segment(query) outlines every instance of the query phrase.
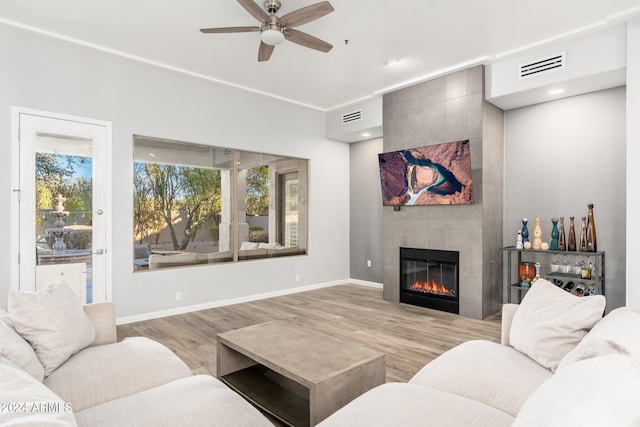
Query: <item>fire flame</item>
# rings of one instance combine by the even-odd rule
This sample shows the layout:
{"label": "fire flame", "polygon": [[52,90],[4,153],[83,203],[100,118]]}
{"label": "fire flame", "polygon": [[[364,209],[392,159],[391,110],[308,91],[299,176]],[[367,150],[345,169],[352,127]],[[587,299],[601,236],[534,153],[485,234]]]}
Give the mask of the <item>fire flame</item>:
{"label": "fire flame", "polygon": [[433,280],[428,281],[417,281],[409,286],[409,290],[448,296],[454,296],[454,292],[443,285],[438,283]]}

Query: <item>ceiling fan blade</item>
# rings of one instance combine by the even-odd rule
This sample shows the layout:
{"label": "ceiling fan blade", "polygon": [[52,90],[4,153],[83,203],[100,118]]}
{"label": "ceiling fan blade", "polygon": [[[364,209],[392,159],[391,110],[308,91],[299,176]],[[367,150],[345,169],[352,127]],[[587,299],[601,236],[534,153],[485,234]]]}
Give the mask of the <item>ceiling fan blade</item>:
{"label": "ceiling fan blade", "polygon": [[286,28],[293,28],[315,20],[332,12],[334,9],[328,1],[324,1],[305,7],[298,9],[279,18],[278,22]]}
{"label": "ceiling fan blade", "polygon": [[261,62],[268,61],[270,58],[272,54],[275,47],[276,46],[266,44],[262,41],[260,44],[258,56],[258,61]]}
{"label": "ceiling fan blade", "polygon": [[259,31],[260,27],[255,26],[251,27],[245,26],[247,27],[229,27],[213,28],[199,29],[203,33],[231,33],[250,32]]}
{"label": "ceiling fan blade", "polygon": [[297,44],[313,49],[324,52],[328,52],[332,49],[332,45],[322,40],[303,32],[296,30],[290,29],[286,29],[284,33],[286,39]]}
{"label": "ceiling fan blade", "polygon": [[252,0],[237,0],[239,4],[245,8],[253,17],[262,22],[269,20],[269,15],[257,4]]}

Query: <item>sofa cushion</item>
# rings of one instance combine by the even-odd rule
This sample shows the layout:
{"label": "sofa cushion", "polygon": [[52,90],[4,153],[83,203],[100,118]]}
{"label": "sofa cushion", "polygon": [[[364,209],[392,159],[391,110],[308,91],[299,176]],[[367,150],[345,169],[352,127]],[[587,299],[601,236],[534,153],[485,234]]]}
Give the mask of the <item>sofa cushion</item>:
{"label": "sofa cushion", "polygon": [[8,299],[8,310],[17,332],[30,343],[43,366],[45,378],[72,355],[93,343],[95,338],[95,330],[90,320],[85,313],[79,298],[66,282],[60,280],[36,292],[23,292],[15,290],[10,291]]}
{"label": "sofa cushion", "polygon": [[184,252],[186,253],[181,253],[169,255],[153,254],[149,255],[149,268],[152,269],[179,267],[190,265],[198,263],[198,254],[189,252]]}
{"label": "sofa cushion", "polygon": [[601,319],[605,308],[605,297],[600,295],[581,297],[576,296],[564,291],[545,279],[538,279],[524,297],[514,316],[510,332],[509,340],[511,345],[548,369],[555,371],[562,358],[574,348],[594,325]]}
{"label": "sofa cushion", "polygon": [[245,400],[222,383],[211,376],[199,375],[174,381],[157,387],[86,409],[76,413],[76,418],[80,426],[102,427],[106,426],[123,427],[153,426],[158,427],[188,426],[193,427],[226,427],[230,426],[247,427],[273,427],[273,424]]}
{"label": "sofa cushion", "polygon": [[279,249],[283,248],[283,246],[276,242],[272,242],[270,243],[260,243],[258,244],[258,248],[263,249]]}
{"label": "sofa cushion", "polygon": [[475,340],[466,342],[449,350],[426,365],[408,382],[412,384],[419,384],[465,397],[488,405],[515,416],[528,397],[546,380],[552,376],[551,372],[541,366],[525,355],[510,347],[488,341]]}
{"label": "sofa cushion", "polygon": [[53,427],[58,426],[62,427],[77,426],[71,405],[63,400],[30,375],[7,360],[0,357],[0,402],[2,406],[0,410],[0,426],[18,426],[33,427],[42,426]]}
{"label": "sofa cushion", "polygon": [[457,395],[415,384],[397,383],[387,383],[370,390],[360,396],[317,425],[320,427],[370,427],[407,426],[440,427],[444,426],[487,427],[510,426],[513,422],[513,417],[492,407]]}
{"label": "sofa cushion", "polygon": [[119,398],[181,378],[193,375],[186,364],[165,346],[148,338],[140,337],[129,337],[118,343],[86,348],[72,357],[45,379],[44,383],[62,398],[72,403],[75,412],[91,406]]}
{"label": "sofa cushion", "polygon": [[259,243],[257,242],[251,242],[245,241],[241,242],[240,250],[242,251],[246,250],[250,250],[257,249],[259,248]]}
{"label": "sofa cushion", "polygon": [[8,314],[0,309],[0,358],[4,358],[11,362],[18,367],[28,373],[40,382],[43,382],[44,373],[44,369],[30,344],[21,337],[15,330]]}
{"label": "sofa cushion", "polygon": [[628,427],[640,425],[640,363],[623,355],[606,355],[576,362],[560,370],[537,390],[523,406],[513,425],[522,427],[537,426],[586,427],[591,426],[598,427],[605,426]]}
{"label": "sofa cushion", "polygon": [[577,361],[609,354],[623,354],[640,362],[640,327],[640,310],[627,307],[622,307],[612,311],[599,321],[574,349],[565,356],[560,363],[558,369],[559,370]]}

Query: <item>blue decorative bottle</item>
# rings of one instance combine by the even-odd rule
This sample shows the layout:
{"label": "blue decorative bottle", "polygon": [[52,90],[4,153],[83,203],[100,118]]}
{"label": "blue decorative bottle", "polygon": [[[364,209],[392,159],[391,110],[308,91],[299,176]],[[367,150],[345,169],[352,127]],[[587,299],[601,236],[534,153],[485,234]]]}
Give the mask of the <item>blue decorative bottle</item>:
{"label": "blue decorative bottle", "polygon": [[557,227],[558,223],[558,219],[556,218],[551,219],[553,225],[551,233],[551,240],[549,248],[551,250],[558,250],[559,235],[560,235],[559,231]]}
{"label": "blue decorative bottle", "polygon": [[528,239],[529,234],[527,226],[528,220],[527,218],[523,218],[522,221],[523,226],[522,227],[522,233],[521,231],[522,240],[523,244],[529,241],[529,237]]}

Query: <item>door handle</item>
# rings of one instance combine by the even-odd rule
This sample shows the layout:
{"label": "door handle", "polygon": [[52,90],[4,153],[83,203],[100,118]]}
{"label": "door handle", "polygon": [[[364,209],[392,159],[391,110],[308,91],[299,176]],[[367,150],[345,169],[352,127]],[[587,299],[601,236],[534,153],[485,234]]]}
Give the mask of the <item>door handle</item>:
{"label": "door handle", "polygon": [[102,255],[106,253],[106,250],[104,249],[98,249],[94,252],[92,252],[92,254],[97,255]]}

